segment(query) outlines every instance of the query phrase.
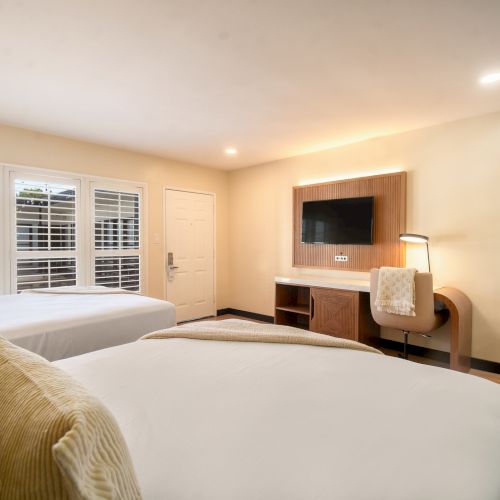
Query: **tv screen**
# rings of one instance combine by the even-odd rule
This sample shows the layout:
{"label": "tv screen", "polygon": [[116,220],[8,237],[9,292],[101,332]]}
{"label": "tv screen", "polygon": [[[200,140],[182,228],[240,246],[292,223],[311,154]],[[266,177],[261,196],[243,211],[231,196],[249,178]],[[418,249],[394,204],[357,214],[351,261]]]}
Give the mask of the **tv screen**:
{"label": "tv screen", "polygon": [[353,198],[326,200],[304,202],[302,216],[302,243],[348,244],[367,245],[373,244],[373,213],[374,197],[358,197]]}

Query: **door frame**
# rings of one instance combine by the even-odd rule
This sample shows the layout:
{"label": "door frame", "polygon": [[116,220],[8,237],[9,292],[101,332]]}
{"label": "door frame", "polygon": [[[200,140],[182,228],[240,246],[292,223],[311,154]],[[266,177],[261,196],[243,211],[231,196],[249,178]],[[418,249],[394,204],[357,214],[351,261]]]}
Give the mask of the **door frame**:
{"label": "door frame", "polygon": [[213,280],[213,295],[214,299],[213,304],[213,316],[217,316],[217,296],[216,292],[217,288],[217,274],[216,257],[217,253],[216,236],[216,228],[217,224],[216,215],[216,202],[217,200],[215,192],[204,191],[167,185],[168,186],[163,186],[162,207],[163,229],[163,278],[164,300],[167,300],[167,289],[168,285],[167,274],[167,267],[168,263],[167,252],[167,234],[166,211],[166,201],[167,191],[177,191],[198,194],[208,195],[213,197]]}

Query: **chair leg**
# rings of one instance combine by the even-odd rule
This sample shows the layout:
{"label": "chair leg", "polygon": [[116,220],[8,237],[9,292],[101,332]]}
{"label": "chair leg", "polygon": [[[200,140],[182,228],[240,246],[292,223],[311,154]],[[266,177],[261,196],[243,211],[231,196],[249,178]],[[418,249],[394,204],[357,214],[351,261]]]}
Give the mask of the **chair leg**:
{"label": "chair leg", "polygon": [[407,331],[403,331],[404,338],[403,357],[406,361],[408,358],[408,340],[409,332]]}

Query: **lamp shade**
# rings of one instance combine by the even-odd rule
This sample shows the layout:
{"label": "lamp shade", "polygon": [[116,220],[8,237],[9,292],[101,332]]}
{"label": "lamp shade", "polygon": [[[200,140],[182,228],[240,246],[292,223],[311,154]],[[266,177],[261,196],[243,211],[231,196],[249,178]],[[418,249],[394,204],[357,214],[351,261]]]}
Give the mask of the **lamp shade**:
{"label": "lamp shade", "polygon": [[429,240],[428,236],[411,233],[403,233],[398,237],[403,241],[413,243],[421,244],[425,244],[427,251],[428,271],[430,274],[431,270],[430,262],[429,247]]}
{"label": "lamp shade", "polygon": [[427,236],[418,234],[410,233],[403,233],[399,235],[400,240],[407,242],[414,243],[428,243],[429,239]]}

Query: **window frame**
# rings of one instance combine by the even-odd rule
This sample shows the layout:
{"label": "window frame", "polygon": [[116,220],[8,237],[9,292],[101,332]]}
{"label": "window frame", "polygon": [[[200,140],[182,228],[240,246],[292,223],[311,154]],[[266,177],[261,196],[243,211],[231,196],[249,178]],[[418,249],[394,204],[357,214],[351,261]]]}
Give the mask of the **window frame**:
{"label": "window frame", "polygon": [[15,194],[15,178],[67,183],[74,182],[77,189],[75,218],[76,222],[76,250],[24,251],[24,255],[29,253],[28,258],[42,258],[65,257],[66,252],[76,252],[77,272],[77,285],[90,285],[94,283],[93,239],[94,219],[93,191],[92,186],[97,185],[103,189],[130,191],[140,189],[140,246],[140,293],[148,294],[148,183],[124,179],[90,175],[71,171],[50,169],[39,167],[0,163],[0,191],[2,198],[0,205],[0,221],[2,237],[0,241],[0,294],[17,294],[17,244],[15,211],[16,207]]}
{"label": "window frame", "polygon": [[[17,287],[18,284],[17,265],[18,260],[31,259],[52,259],[56,258],[67,259],[74,258],[76,263],[76,285],[81,285],[83,282],[79,268],[79,262],[85,262],[83,254],[83,238],[82,231],[84,224],[80,207],[81,191],[81,180],[73,176],[69,177],[60,177],[41,174],[28,173],[11,170],[9,173],[9,197],[8,195],[10,230],[9,234],[10,248],[10,293],[14,294],[18,292]],[[18,250],[17,245],[17,230],[16,207],[17,209],[15,187],[16,179],[20,179],[37,182],[58,183],[66,183],[75,185],[75,250]]]}
{"label": "window frame", "polygon": [[[142,186],[135,186],[130,183],[115,182],[111,183],[99,180],[93,180],[89,182],[90,210],[91,223],[90,228],[91,234],[89,240],[90,270],[91,274],[91,283],[95,286],[95,264],[96,258],[103,257],[139,257],[139,268],[140,272],[139,289],[139,293],[143,293],[144,259],[144,243],[145,239],[144,234],[144,190]],[[96,220],[95,207],[95,190],[105,190],[123,193],[139,194],[139,249],[95,249],[95,224]]]}

